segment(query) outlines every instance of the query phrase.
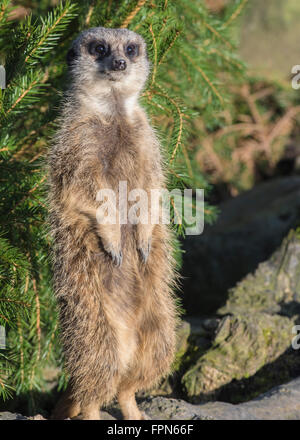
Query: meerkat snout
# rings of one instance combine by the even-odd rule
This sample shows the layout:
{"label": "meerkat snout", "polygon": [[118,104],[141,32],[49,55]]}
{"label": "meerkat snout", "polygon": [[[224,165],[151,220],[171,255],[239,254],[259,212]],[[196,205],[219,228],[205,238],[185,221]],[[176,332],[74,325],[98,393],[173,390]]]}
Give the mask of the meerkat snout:
{"label": "meerkat snout", "polygon": [[125,60],[123,59],[114,59],[113,62],[113,69],[116,70],[125,70],[127,66],[127,64]]}

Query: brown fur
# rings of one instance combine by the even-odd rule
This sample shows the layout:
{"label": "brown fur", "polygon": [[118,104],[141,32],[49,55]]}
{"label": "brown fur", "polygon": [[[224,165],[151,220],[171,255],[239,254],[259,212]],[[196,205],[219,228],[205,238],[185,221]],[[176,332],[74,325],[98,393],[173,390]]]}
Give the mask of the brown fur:
{"label": "brown fur", "polygon": [[[120,180],[127,181],[129,191],[134,188],[142,188],[149,193],[150,189],[165,186],[159,144],[143,110],[135,99],[145,82],[148,70],[145,44],[140,36],[125,30],[108,30],[97,28],[83,34],[74,44],[75,50],[79,50],[81,54],[73,67],[73,81],[62,111],[59,130],[50,153],[50,195],[49,199],[52,233],[54,240],[54,274],[55,290],[60,312],[61,337],[65,355],[66,367],[70,375],[68,390],[58,404],[53,414],[54,418],[77,417],[80,412],[83,419],[99,419],[99,408],[117,396],[125,419],[141,419],[146,417],[137,408],[134,392],[150,388],[169,372],[175,350],[175,337],[176,309],[172,291],[175,277],[172,255],[170,230],[164,225],[99,225],[96,220],[96,192],[102,188],[111,188],[117,191]],[[95,82],[91,72],[84,72],[84,82],[81,70],[90,60],[82,48],[90,37],[104,37],[113,45],[129,38],[139,42],[141,52],[122,80],[110,81],[101,77]],[[99,103],[99,111],[94,107],[95,101],[88,96],[90,86]],[[122,252],[123,258],[119,266],[113,264]],[[146,263],[147,254],[150,244],[151,249]]]}

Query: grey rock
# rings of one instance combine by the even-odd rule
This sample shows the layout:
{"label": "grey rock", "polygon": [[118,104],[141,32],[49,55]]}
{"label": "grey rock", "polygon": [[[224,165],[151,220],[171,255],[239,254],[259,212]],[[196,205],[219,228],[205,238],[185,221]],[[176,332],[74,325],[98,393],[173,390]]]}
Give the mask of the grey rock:
{"label": "grey rock", "polygon": [[274,361],[288,349],[291,343],[293,322],[286,317],[269,315],[264,313],[225,316],[220,323],[213,341],[212,346],[193,363],[184,374],[181,380],[187,398],[194,403],[205,400],[215,400],[224,386],[230,385],[233,380],[239,381],[252,376],[264,366]]}
{"label": "grey rock", "polygon": [[291,318],[300,314],[300,232],[291,231],[282,243],[279,249],[265,262],[261,263],[254,274],[250,274],[228,292],[228,299],[225,306],[218,310],[219,314],[234,313],[254,312],[252,313],[264,312],[272,315],[277,314],[285,315]]}
{"label": "grey rock", "polygon": [[145,400],[140,406],[153,420],[220,420],[300,420],[300,377],[288,383],[274,388],[270,391],[248,402],[235,405],[229,403],[219,402],[213,402],[196,405],[188,403],[183,400],[169,399],[162,397],[151,397]]}
{"label": "grey rock", "polygon": [[16,413],[6,412],[0,412],[0,421],[9,420],[24,420],[29,419],[26,417]]}
{"label": "grey rock", "polygon": [[183,288],[184,294],[183,305],[189,315],[209,315],[226,302],[228,289],[234,287],[236,283],[255,270],[260,262],[267,260],[270,256],[280,245],[283,239],[291,229],[297,227],[300,222],[300,177],[295,176],[266,182],[257,186],[251,190],[225,202],[220,205],[220,214],[217,222],[211,226],[205,226],[204,233],[199,236],[188,236],[184,242],[183,273],[184,277]]}

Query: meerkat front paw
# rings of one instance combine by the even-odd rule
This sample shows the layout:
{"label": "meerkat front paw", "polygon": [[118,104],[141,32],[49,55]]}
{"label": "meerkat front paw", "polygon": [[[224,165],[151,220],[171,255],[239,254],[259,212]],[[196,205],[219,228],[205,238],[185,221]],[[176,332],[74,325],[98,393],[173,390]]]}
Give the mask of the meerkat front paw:
{"label": "meerkat front paw", "polygon": [[144,264],[146,264],[147,261],[151,250],[151,239],[149,239],[147,243],[143,242],[138,245],[138,251],[140,255],[141,259]]}
{"label": "meerkat front paw", "polygon": [[111,258],[113,263],[116,267],[120,267],[122,263],[123,259],[123,254],[121,249],[120,248],[120,247],[112,245],[113,244],[109,244],[105,246],[104,247],[105,251],[109,254]]}
{"label": "meerkat front paw", "polygon": [[113,264],[117,267],[120,267],[122,263],[123,259],[123,255],[122,251],[118,252],[117,254],[113,252],[109,253],[111,254]]}

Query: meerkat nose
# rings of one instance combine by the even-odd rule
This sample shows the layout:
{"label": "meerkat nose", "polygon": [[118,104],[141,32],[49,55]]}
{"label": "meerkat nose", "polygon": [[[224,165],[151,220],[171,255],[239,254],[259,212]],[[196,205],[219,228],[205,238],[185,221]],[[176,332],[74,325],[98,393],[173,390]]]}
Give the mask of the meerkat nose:
{"label": "meerkat nose", "polygon": [[125,70],[127,66],[127,64],[125,60],[123,59],[114,59],[113,62],[113,69],[116,70]]}

